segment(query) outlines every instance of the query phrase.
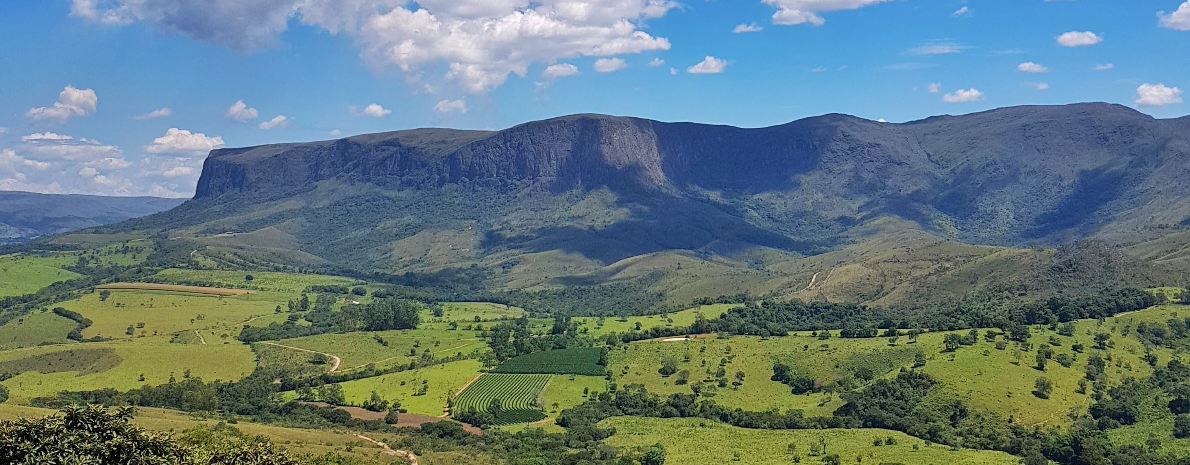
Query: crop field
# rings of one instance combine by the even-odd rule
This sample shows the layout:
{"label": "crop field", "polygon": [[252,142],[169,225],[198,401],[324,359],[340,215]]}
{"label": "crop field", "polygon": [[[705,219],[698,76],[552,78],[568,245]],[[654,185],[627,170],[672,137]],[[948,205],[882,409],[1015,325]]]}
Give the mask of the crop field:
{"label": "crop field", "polygon": [[79,277],[78,274],[61,268],[75,262],[76,258],[73,254],[54,254],[45,257],[9,255],[0,257],[0,298],[4,297],[31,294],[51,284]]}
{"label": "crop field", "polygon": [[688,327],[694,323],[699,313],[708,319],[717,318],[730,309],[740,305],[734,304],[715,304],[696,307],[665,315],[632,316],[623,321],[617,318],[580,317],[572,319],[579,324],[581,329],[587,329],[590,334],[599,335],[613,332],[620,333],[634,330],[639,322],[641,329],[647,329],[654,327]]}
{"label": "crop field", "polygon": [[551,379],[551,375],[493,374],[489,373],[482,376],[456,397],[455,405],[456,411],[463,411],[473,407],[481,411],[487,411],[492,399],[499,399],[502,405],[500,411],[495,413],[497,424],[531,423],[547,417],[541,411],[539,396]]}
{"label": "crop field", "polygon": [[250,291],[245,290],[195,286],[164,284],[146,283],[114,283],[96,286],[96,288],[102,290],[128,290],[155,291],[176,293],[218,296],[236,296],[250,293]]}
{"label": "crop field", "polygon": [[0,366],[7,366],[22,373],[3,382],[14,398],[29,398],[48,395],[64,390],[91,390],[105,388],[127,390],[147,384],[154,385],[167,383],[171,374],[179,380],[188,368],[192,375],[207,380],[239,380],[254,370],[253,356],[249,347],[240,343],[172,344],[168,335],[120,341],[22,348],[0,352]]}
{"label": "crop field", "polygon": [[[429,330],[411,330],[368,332],[360,332],[340,334],[326,334],[281,340],[281,344],[337,355],[342,359],[341,371],[347,371],[373,364],[380,368],[407,363],[422,356],[423,351],[428,350],[437,357],[444,357],[454,355],[460,352],[466,354],[476,349],[486,350],[487,346],[486,342],[479,339],[477,333],[465,331]],[[377,337],[383,340],[387,345],[382,344]],[[411,356],[411,350],[417,354]]]}
{"label": "crop field", "polygon": [[[1018,465],[1020,458],[1002,452],[963,450],[953,451],[942,445],[927,445],[924,441],[899,432],[875,429],[777,430],[756,430],[739,428],[703,419],[614,417],[599,423],[600,428],[615,427],[616,434],[605,440],[606,444],[621,448],[647,447],[660,442],[666,449],[666,462],[685,465],[718,465],[732,462],[759,465],[781,465],[796,463],[788,449],[793,445],[801,463],[818,464],[826,454],[837,454],[843,463],[937,465]],[[810,446],[825,441],[827,453],[811,456]],[[885,440],[891,437],[896,444],[873,446],[876,438]]]}
{"label": "crop field", "polygon": [[[178,269],[167,269],[158,273],[153,277],[166,282],[183,283],[209,283],[236,287],[247,286],[266,292],[282,293],[292,298],[296,297],[309,286],[322,285],[336,285],[351,286],[356,280],[349,278],[336,276],[271,272],[252,272]],[[247,275],[252,275],[253,279],[250,283],[245,279]]]}
{"label": "crop field", "polygon": [[75,329],[76,323],[72,320],[60,316],[51,312],[42,312],[38,311],[10,321],[0,327],[0,351],[25,347],[30,347],[45,343],[65,343],[72,342],[65,338],[69,332]]}
{"label": "crop field", "polygon": [[521,374],[567,374],[597,376],[604,375],[605,367],[598,365],[602,350],[598,348],[571,348],[532,353],[512,358],[502,363],[493,370],[494,373]]}
{"label": "crop field", "polygon": [[[271,316],[278,303],[260,299],[252,294],[230,297],[137,290],[112,292],[106,300],[102,300],[99,292],[85,295],[78,299],[61,303],[59,306],[75,311],[92,320],[93,324],[83,332],[84,337],[100,336],[114,338],[139,337],[142,333],[149,336],[170,334],[181,331],[204,330],[204,337],[210,335],[209,331],[216,331],[220,340],[232,339],[240,332],[236,325],[257,316]],[[133,335],[127,335],[128,326],[133,326]],[[225,334],[229,338],[219,337]]]}
{"label": "crop field", "polygon": [[[481,364],[476,360],[463,360],[459,361],[375,377],[341,383],[347,403],[358,405],[369,399],[372,390],[386,400],[397,401],[410,413],[422,415],[439,416],[443,414],[446,408],[448,395],[480,375]],[[417,395],[423,384],[427,389],[425,395]]]}

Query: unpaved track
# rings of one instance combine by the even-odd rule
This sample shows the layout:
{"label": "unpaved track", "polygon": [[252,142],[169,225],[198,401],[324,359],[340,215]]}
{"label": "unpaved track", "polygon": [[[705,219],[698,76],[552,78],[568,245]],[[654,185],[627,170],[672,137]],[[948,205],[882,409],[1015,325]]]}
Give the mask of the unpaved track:
{"label": "unpaved track", "polygon": [[416,455],[409,451],[397,450],[392,449],[386,444],[361,434],[357,434],[357,437],[381,447],[386,455],[403,457],[409,461],[411,465],[418,465],[418,459]]}
{"label": "unpaved track", "polygon": [[333,373],[337,371],[341,364],[341,358],[332,354],[319,352],[307,349],[285,345],[272,342],[261,342],[261,343],[300,351],[309,353],[325,355],[333,360],[333,363],[328,373]]}
{"label": "unpaved track", "polygon": [[205,340],[205,338],[200,334],[198,330],[195,330],[194,332],[199,339],[201,344],[204,345],[208,344],[207,343]]}

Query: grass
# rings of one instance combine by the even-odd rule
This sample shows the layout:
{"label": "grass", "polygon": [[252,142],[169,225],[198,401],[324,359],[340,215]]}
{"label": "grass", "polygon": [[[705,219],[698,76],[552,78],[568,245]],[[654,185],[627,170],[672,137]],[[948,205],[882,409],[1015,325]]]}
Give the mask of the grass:
{"label": "grass", "polygon": [[[247,286],[266,292],[283,293],[295,298],[309,286],[320,285],[337,285],[350,286],[357,281],[350,278],[336,276],[274,272],[255,272],[176,269],[166,269],[153,276],[165,282],[182,283],[190,283],[194,282],[218,284],[234,287]],[[248,275],[252,275],[253,279],[250,283],[244,279]]]}
{"label": "grass", "polygon": [[497,398],[501,403],[501,409],[494,413],[497,424],[529,423],[544,419],[545,415],[541,412],[541,402],[540,395],[551,379],[551,375],[498,374],[489,373],[482,376],[463,391],[455,400],[455,410],[463,411],[473,408],[480,411],[490,411],[489,404]]}
{"label": "grass", "polygon": [[35,312],[8,322],[0,327],[0,351],[19,348],[36,346],[43,343],[69,343],[65,336],[76,327],[76,322],[49,312]]}
{"label": "grass", "polygon": [[[485,350],[488,344],[479,339],[477,333],[465,331],[431,330],[412,330],[326,334],[281,340],[277,343],[337,355],[342,359],[341,372],[374,364],[380,369],[400,363],[407,363],[419,357],[427,349],[437,357],[445,357],[461,352],[465,354],[477,349]],[[388,345],[382,345],[374,336],[384,340]],[[411,350],[415,351],[415,356],[410,355]]]}
{"label": "grass", "polygon": [[85,295],[78,299],[58,304],[63,307],[77,312],[92,320],[93,324],[82,333],[84,337],[100,336],[119,339],[133,337],[126,334],[127,326],[134,325],[134,335],[163,335],[186,331],[201,330],[208,343],[212,343],[211,336],[220,341],[234,338],[239,332],[238,324],[254,317],[272,315],[277,302],[264,300],[252,294],[228,297],[209,296],[144,290],[113,291],[107,301],[101,301],[99,292]]}
{"label": "grass", "polygon": [[595,348],[570,348],[531,353],[512,358],[502,363],[492,371],[496,373],[521,374],[567,374],[597,376],[602,375],[607,368],[598,365],[603,349]]}
{"label": "grass", "polygon": [[[369,399],[371,392],[375,391],[384,399],[399,402],[410,413],[422,415],[438,416],[443,414],[447,403],[447,396],[480,374],[481,364],[476,360],[463,360],[434,366],[342,383],[345,397],[348,403],[358,405]],[[415,395],[423,384],[427,386],[426,395]]]}
{"label": "grass", "polygon": [[76,258],[73,254],[53,254],[46,256],[24,256],[16,255],[0,256],[0,298],[4,297],[30,294],[54,283],[79,277],[79,274],[63,269],[63,267],[75,262]]}
{"label": "grass", "polygon": [[578,317],[573,319],[583,329],[588,330],[590,334],[597,335],[614,332],[621,333],[635,330],[638,323],[643,331],[655,327],[688,327],[694,323],[699,313],[709,320],[720,316],[730,309],[740,305],[734,304],[715,304],[691,308],[678,312],[665,315],[632,316],[623,321],[617,318]]}
{"label": "grass", "polygon": [[248,294],[250,291],[245,290],[208,287],[165,284],[147,283],[113,283],[97,286],[96,288],[102,290],[136,290],[157,291],[173,293],[192,294],[218,296],[232,296]]}
{"label": "grass", "polygon": [[[112,388],[122,391],[146,385],[166,384],[171,374],[180,380],[185,370],[190,369],[193,375],[208,380],[237,380],[253,372],[253,356],[248,346],[240,343],[182,344],[171,344],[168,336],[137,338],[133,340],[24,348],[0,352],[0,364],[23,367],[26,371],[3,382],[14,398],[25,399],[53,394],[63,390],[88,390]],[[93,364],[75,367],[78,371],[43,373],[27,370],[56,370],[45,362],[63,363],[56,360],[96,360]],[[144,381],[139,380],[143,373]]]}
{"label": "grass", "polygon": [[544,406],[550,416],[555,416],[563,410],[576,406],[586,401],[591,394],[607,391],[607,382],[603,376],[588,376],[554,375],[541,394]]}
{"label": "grass", "polygon": [[[742,429],[703,419],[667,419],[624,417],[606,419],[598,425],[603,428],[614,427],[617,433],[603,442],[618,448],[647,447],[660,442],[666,449],[666,462],[687,465],[717,465],[734,461],[755,465],[772,465],[793,463],[791,454],[787,452],[788,445],[795,444],[802,463],[818,463],[822,457],[810,457],[810,445],[824,439],[827,445],[827,454],[838,454],[844,463],[883,463],[955,465],[1017,465],[1020,458],[1001,452],[966,450],[951,451],[947,446],[934,445],[928,446],[922,440],[894,431],[871,429],[788,430],[783,431]],[[894,438],[895,445],[873,446],[875,438],[885,439]]]}

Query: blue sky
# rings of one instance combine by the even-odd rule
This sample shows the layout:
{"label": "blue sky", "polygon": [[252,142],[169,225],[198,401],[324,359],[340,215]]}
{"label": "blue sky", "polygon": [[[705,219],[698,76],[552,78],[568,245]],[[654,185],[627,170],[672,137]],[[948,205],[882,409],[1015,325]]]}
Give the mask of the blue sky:
{"label": "blue sky", "polygon": [[503,128],[527,121],[587,112],[757,127],[835,112],[895,122],[1016,105],[1103,101],[1124,104],[1160,118],[1186,115],[1182,90],[1190,85],[1190,0],[538,0],[176,0],[6,0],[0,9],[0,189],[119,195],[191,196],[208,149],[307,140],[418,127]]}

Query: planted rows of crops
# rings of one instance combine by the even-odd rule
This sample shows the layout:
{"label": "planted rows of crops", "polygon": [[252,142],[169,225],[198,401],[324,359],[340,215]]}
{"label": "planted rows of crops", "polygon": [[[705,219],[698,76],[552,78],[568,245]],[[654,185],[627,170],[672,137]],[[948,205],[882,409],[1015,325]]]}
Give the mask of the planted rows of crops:
{"label": "planted rows of crops", "polygon": [[596,376],[604,376],[606,368],[600,364],[603,349],[595,348],[570,348],[532,353],[512,358],[506,361],[494,369],[493,373],[522,374],[566,374]]}
{"label": "planted rows of crops", "polygon": [[[482,376],[461,393],[455,401],[455,410],[464,411],[472,407],[479,411],[487,411],[493,414],[498,425],[508,424],[533,422],[546,418],[540,407],[535,405],[538,396],[548,383],[551,375],[494,374],[490,373]],[[491,411],[490,407],[493,399],[499,399],[501,406],[498,411]]]}

